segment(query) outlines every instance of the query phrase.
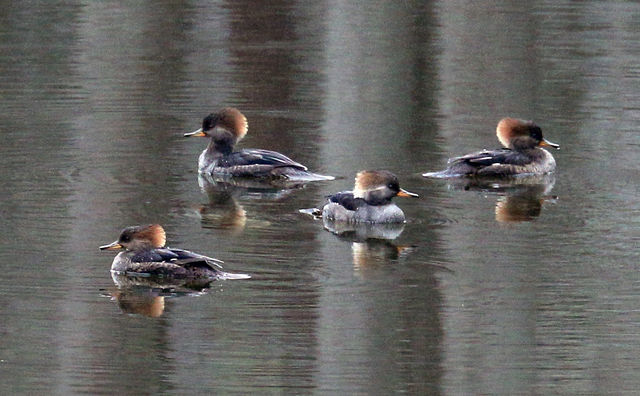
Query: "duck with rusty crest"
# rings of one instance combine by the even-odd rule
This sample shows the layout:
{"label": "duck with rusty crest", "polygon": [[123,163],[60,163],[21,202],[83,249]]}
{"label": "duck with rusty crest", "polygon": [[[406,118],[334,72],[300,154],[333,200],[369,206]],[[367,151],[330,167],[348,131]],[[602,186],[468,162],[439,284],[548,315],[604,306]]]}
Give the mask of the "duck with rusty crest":
{"label": "duck with rusty crest", "polygon": [[104,246],[100,246],[100,250],[123,250],[114,258],[111,268],[112,273],[123,274],[130,276],[150,276],[193,279],[206,279],[210,280],[223,279],[245,279],[250,277],[245,274],[228,273],[223,271],[221,265],[223,261],[186,250],[166,247],[166,234],[162,226],[158,224],[140,226],[130,226],[122,230],[118,240]]}
{"label": "duck with rusty crest", "polygon": [[277,179],[285,179],[304,182],[309,181],[334,180],[334,176],[327,176],[309,172],[307,167],[278,152],[261,149],[245,149],[234,151],[235,146],[248,132],[248,123],[246,117],[237,109],[227,106],[216,113],[211,113],[203,119],[202,127],[193,132],[184,134],[185,137],[206,137],[210,139],[208,146],[199,156],[198,169],[200,173],[224,177],[239,177]]}
{"label": "duck with rusty crest", "polygon": [[329,196],[322,209],[315,209],[310,213],[329,221],[352,223],[371,223],[375,224],[390,223],[403,223],[406,219],[404,213],[391,199],[397,196],[402,197],[418,197],[418,195],[400,188],[398,178],[391,172],[384,170],[364,170],[356,174],[354,190],[340,192]]}
{"label": "duck with rusty crest", "polygon": [[504,147],[496,150],[484,150],[449,159],[447,169],[437,172],[430,172],[423,174],[424,177],[441,178],[446,178],[470,176],[481,176],[498,177],[548,174],[554,171],[557,166],[553,155],[542,147],[559,148],[559,145],[546,140],[543,136],[541,128],[533,122],[512,118],[504,118],[498,124],[496,133],[499,140]]}

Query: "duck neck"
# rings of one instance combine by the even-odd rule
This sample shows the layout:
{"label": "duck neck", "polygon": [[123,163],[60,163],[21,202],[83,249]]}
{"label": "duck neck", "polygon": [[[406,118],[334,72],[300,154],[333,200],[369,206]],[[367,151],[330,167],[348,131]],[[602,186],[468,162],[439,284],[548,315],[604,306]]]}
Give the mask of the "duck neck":
{"label": "duck neck", "polygon": [[529,157],[534,158],[540,157],[546,155],[546,150],[536,146],[537,147],[517,147],[513,149],[523,154],[524,154]]}
{"label": "duck neck", "polygon": [[510,140],[509,148],[519,152],[526,153],[532,153],[540,150],[539,149],[538,142],[529,137],[517,137]]}
{"label": "duck neck", "polygon": [[209,157],[214,158],[218,158],[232,153],[234,146],[234,142],[227,139],[218,139],[212,138],[210,141],[206,151]]}
{"label": "duck neck", "polygon": [[386,205],[391,203],[391,198],[380,192],[375,190],[373,191],[368,191],[363,193],[361,198],[368,204],[374,206],[379,206]]}

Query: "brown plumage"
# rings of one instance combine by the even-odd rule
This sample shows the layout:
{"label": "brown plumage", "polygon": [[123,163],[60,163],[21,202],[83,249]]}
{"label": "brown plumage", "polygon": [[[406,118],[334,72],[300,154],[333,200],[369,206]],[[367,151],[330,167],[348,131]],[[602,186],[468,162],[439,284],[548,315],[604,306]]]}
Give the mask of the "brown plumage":
{"label": "brown plumage", "polygon": [[238,109],[227,107],[216,113],[211,113],[203,119],[201,128],[193,132],[184,134],[185,137],[196,136],[211,138],[208,147],[201,153],[198,163],[199,173],[223,176],[277,179],[286,179],[303,182],[325,180],[333,180],[335,177],[316,174],[309,172],[305,166],[280,153],[268,150],[258,149],[246,149],[234,151],[235,145],[247,134],[248,126],[246,118]]}
{"label": "brown plumage", "polygon": [[504,148],[495,150],[484,150],[449,159],[447,169],[437,172],[430,172],[423,174],[424,177],[445,178],[467,176],[485,176],[496,177],[529,174],[546,174],[554,171],[556,167],[555,160],[551,154],[541,147],[547,147],[560,148],[557,144],[550,142],[543,137],[541,128],[531,121],[526,121],[513,118],[504,118],[497,124],[496,135]]}
{"label": "brown plumage", "polygon": [[243,274],[232,274],[223,272],[220,265],[222,261],[186,250],[170,248],[165,246],[166,237],[164,229],[158,224],[126,227],[121,233],[117,241],[100,247],[101,250],[125,249],[114,258],[111,268],[113,272],[130,275],[142,274],[166,277],[187,278],[225,279],[240,279],[250,277]]}

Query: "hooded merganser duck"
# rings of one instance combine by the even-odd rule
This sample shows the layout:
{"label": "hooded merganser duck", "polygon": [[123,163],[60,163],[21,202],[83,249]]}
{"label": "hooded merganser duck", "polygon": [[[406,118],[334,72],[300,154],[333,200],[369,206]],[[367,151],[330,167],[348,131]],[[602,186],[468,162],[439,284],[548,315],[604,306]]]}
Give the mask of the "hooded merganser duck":
{"label": "hooded merganser duck", "polygon": [[123,229],[117,241],[107,245],[100,246],[100,250],[126,249],[114,258],[111,268],[112,272],[129,275],[154,276],[178,278],[203,279],[245,279],[250,277],[244,274],[234,274],[223,272],[220,265],[223,261],[181,249],[165,248],[166,236],[164,229],[157,224],[142,226],[133,226]]}
{"label": "hooded merganser duck", "polygon": [[541,147],[550,147],[558,149],[559,145],[551,142],[543,138],[541,128],[533,122],[512,118],[504,118],[498,124],[496,131],[497,136],[504,148],[496,150],[485,150],[449,159],[447,169],[439,172],[431,172],[423,174],[424,177],[442,178],[468,176],[491,176],[496,177],[521,175],[544,174],[553,172],[557,166],[552,154]]}
{"label": "hooded merganser duck", "polygon": [[307,167],[277,152],[259,149],[245,149],[237,151],[233,151],[235,145],[246,135],[248,128],[246,117],[238,110],[227,106],[217,113],[211,113],[203,119],[202,128],[190,133],[184,133],[185,137],[197,136],[211,138],[208,146],[201,154],[199,158],[199,173],[236,177],[250,177],[276,179],[280,178],[304,181],[333,180],[335,177],[316,174],[307,171]]}
{"label": "hooded merganser duck", "polygon": [[394,196],[409,197],[418,197],[418,195],[400,188],[397,177],[393,173],[384,170],[372,171],[360,171],[356,176],[354,190],[337,193],[328,197],[327,201],[322,210],[322,218],[332,221],[356,223],[400,223],[405,222],[405,216],[402,210],[391,201]]}

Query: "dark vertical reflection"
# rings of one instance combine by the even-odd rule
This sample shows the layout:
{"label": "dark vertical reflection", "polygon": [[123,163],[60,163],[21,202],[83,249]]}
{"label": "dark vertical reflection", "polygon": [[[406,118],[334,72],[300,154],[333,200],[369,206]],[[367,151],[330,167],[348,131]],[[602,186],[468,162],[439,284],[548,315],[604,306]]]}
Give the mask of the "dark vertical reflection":
{"label": "dark vertical reflection", "polygon": [[235,72],[232,77],[234,89],[228,103],[215,102],[216,106],[235,105],[248,114],[249,133],[242,146],[266,148],[281,152],[319,172],[317,151],[322,119],[321,104],[321,88],[324,77],[321,72],[322,61],[319,56],[322,52],[322,17],[325,13],[324,4],[299,4],[294,1],[279,0],[275,2],[247,1],[229,2],[225,7],[229,12],[229,36],[225,46],[229,54],[229,65]]}
{"label": "dark vertical reflection", "polygon": [[[228,45],[230,67],[235,69],[233,80],[237,89],[234,100],[243,111],[258,110],[261,114],[257,116],[248,113],[250,139],[245,144],[253,144],[257,147],[272,147],[276,150],[290,151],[295,145],[295,130],[302,127],[294,114],[300,111],[295,90],[300,76],[296,76],[296,69],[299,61],[295,49],[295,43],[303,40],[297,36],[295,28],[296,18],[291,14],[294,10],[292,1],[279,1],[274,4],[257,1],[228,2],[229,11],[230,33]],[[266,118],[265,113],[271,111],[284,116]]]}
{"label": "dark vertical reflection", "polygon": [[[297,80],[301,77],[295,75],[299,60],[297,56],[295,43],[308,41],[308,37],[300,38],[296,31],[296,24],[302,19],[293,14],[295,2],[286,0],[267,3],[249,0],[249,1],[228,2],[230,13],[230,33],[228,47],[231,54],[230,65],[238,71],[234,76],[238,89],[238,99],[255,109],[274,110],[295,108],[295,91]],[[279,136],[289,134],[289,129],[278,131]]]}

